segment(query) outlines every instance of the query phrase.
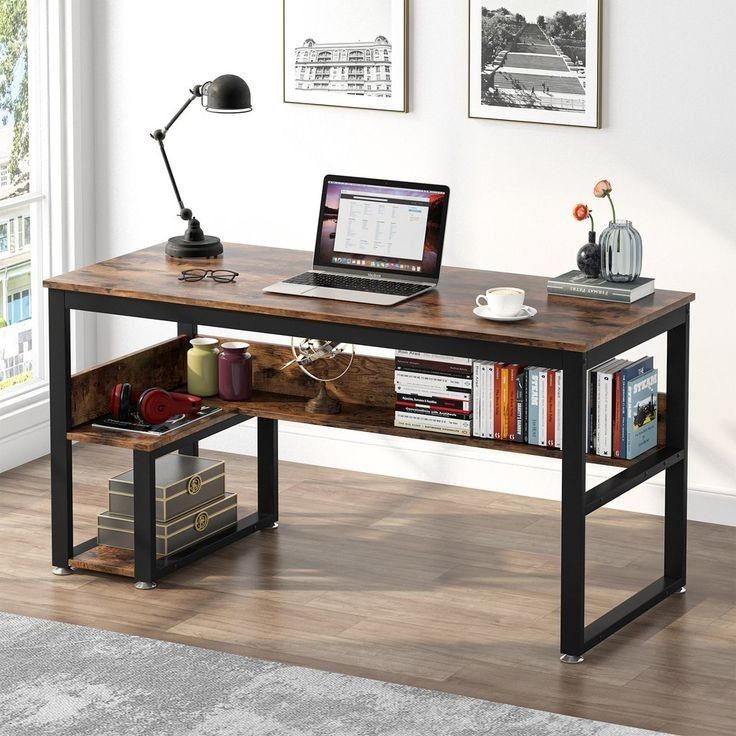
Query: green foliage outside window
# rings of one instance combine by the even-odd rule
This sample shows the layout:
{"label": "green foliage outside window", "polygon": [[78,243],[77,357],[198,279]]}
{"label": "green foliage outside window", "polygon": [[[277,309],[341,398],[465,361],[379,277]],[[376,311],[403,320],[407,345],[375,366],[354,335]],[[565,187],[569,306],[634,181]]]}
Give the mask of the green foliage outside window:
{"label": "green foliage outside window", "polygon": [[29,147],[28,104],[27,8],[26,0],[0,0],[0,123],[6,125],[13,121],[13,136],[11,154],[8,169],[11,181],[17,188],[15,193],[28,192],[29,178],[27,171],[23,171],[22,164],[28,157]]}

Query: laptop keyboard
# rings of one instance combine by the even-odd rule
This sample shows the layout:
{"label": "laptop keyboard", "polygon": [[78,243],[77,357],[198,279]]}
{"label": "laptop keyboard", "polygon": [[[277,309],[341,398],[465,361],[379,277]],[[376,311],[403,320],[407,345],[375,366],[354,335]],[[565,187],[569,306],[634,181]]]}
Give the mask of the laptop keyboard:
{"label": "laptop keyboard", "polygon": [[371,279],[344,275],[307,272],[285,280],[285,283],[301,284],[313,286],[401,296],[411,296],[427,289],[429,285],[388,280]]}

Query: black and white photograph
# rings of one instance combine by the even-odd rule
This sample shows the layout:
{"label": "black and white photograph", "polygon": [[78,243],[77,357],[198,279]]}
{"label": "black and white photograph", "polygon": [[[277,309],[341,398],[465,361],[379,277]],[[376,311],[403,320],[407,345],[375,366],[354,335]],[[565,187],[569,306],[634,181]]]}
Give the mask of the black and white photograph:
{"label": "black and white photograph", "polygon": [[288,102],[406,112],[408,108],[407,71],[407,31],[408,0],[284,0],[284,101]]}
{"label": "black and white photograph", "polygon": [[502,6],[491,0],[469,0],[469,117],[474,118],[497,119],[592,127],[599,127],[599,90],[600,46],[599,40],[600,0],[514,0]]}

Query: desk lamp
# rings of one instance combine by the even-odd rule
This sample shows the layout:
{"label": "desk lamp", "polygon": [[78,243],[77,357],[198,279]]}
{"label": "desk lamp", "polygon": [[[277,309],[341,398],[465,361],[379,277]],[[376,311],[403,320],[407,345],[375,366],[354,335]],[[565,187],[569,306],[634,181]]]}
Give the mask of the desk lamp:
{"label": "desk lamp", "polygon": [[200,98],[205,109],[210,112],[223,113],[243,113],[252,111],[250,89],[243,79],[235,75],[226,74],[218,77],[213,81],[194,86],[190,91],[191,96],[172,118],[166,126],[151,133],[151,137],[159,143],[161,153],[180,209],[179,216],[189,224],[183,236],[170,237],[166,246],[166,255],[178,258],[203,258],[216,257],[224,251],[220,238],[204,234],[198,219],[194,217],[191,209],[184,206],[164,145],[164,140],[170,128],[195,99]]}

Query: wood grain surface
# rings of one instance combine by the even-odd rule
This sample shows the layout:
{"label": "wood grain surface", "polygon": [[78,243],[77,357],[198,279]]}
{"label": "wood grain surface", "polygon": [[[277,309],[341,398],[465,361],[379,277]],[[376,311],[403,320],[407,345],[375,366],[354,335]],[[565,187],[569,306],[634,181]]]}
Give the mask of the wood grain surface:
{"label": "wood grain surface", "polygon": [[[57,289],[187,305],[195,305],[238,312],[304,318],[320,322],[357,325],[415,333],[458,337],[580,352],[590,350],[693,301],[694,294],[660,290],[632,305],[546,295],[546,277],[446,267],[443,271],[439,289],[393,307],[381,307],[344,302],[262,293],[263,287],[311,268],[311,252],[226,243],[224,256],[206,261],[206,268],[222,268],[237,271],[240,275],[233,284],[217,284],[210,279],[194,283],[178,281],[182,269],[204,266],[202,261],[179,261],[164,256],[164,244],[160,244],[46,280],[44,286]],[[527,290],[526,303],[539,311],[533,319],[515,323],[489,322],[473,315],[475,296],[495,286],[514,286]]]}
{"label": "wood grain surface", "polygon": [[[48,457],[0,475],[0,534],[6,563],[0,571],[0,610],[403,684],[685,736],[732,736],[736,715],[736,529],[729,527],[689,522],[688,594],[669,598],[588,653],[582,667],[559,664],[559,504],[552,501],[281,462],[280,529],[256,534],[164,578],[156,591],[135,591],[131,579],[82,572],[60,579],[51,574]],[[663,524],[660,517],[601,509],[587,519],[587,621],[661,575]],[[96,535],[96,515],[106,507],[108,478],[131,467],[130,453],[112,448],[76,445],[73,450],[75,475],[75,534],[77,543]],[[238,492],[242,515],[255,510],[257,478],[255,458],[207,452],[202,455],[225,460],[228,489]]]}
{"label": "wood grain surface", "polygon": [[[306,401],[317,393],[315,382],[296,367],[282,368],[293,358],[290,347],[268,343],[250,342],[250,351],[253,357],[254,395],[250,400],[241,402],[226,401],[215,397],[206,398],[204,404],[223,408],[223,413],[183,428],[172,435],[159,437],[121,432],[93,427],[90,422],[78,426],[68,433],[69,440],[149,451],[163,446],[174,437],[186,436],[204,426],[217,423],[233,413],[301,423],[326,426],[532,455],[560,459],[563,452],[552,448],[486,439],[461,437],[394,426],[394,360],[356,354],[351,370],[342,378],[330,384],[329,392],[343,403],[340,414],[311,414],[306,411]],[[88,416],[95,407],[101,411],[94,418],[107,413],[107,381],[118,382],[134,371],[136,383],[145,388],[155,385],[185,391],[187,339],[179,337],[145,350],[85,371],[73,377],[73,416]],[[665,445],[666,396],[659,394],[658,446]],[[591,463],[620,467],[630,466],[631,461],[589,454],[586,459]],[[232,339],[216,337],[221,343]],[[182,385],[170,382],[178,377]],[[175,367],[167,369],[166,360]]]}

